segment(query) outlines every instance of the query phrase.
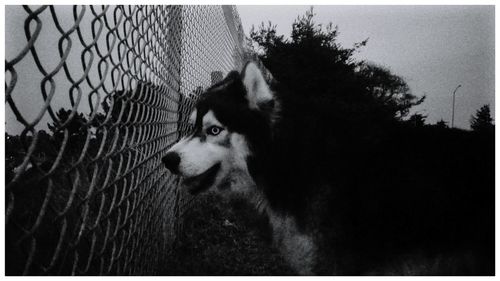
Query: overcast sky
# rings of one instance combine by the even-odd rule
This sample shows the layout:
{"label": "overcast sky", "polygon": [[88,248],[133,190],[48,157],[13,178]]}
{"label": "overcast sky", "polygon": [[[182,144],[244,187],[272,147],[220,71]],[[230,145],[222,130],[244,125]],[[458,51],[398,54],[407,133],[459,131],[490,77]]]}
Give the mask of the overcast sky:
{"label": "overcast sky", "polygon": [[[355,57],[389,67],[394,74],[404,77],[414,94],[420,96],[425,94],[427,98],[423,104],[417,107],[412,111],[428,115],[427,122],[432,124],[442,119],[451,124],[452,92],[459,84],[463,86],[456,91],[455,126],[468,129],[470,117],[484,104],[489,104],[494,115],[494,45],[494,6],[343,6],[315,6],[315,22],[325,24],[331,22],[339,28],[338,40],[345,47],[351,47],[354,43],[369,38],[368,45]],[[239,5],[238,9],[244,29],[248,35],[252,25],[258,26],[262,22],[270,21],[277,26],[278,34],[290,35],[292,21],[311,7],[309,6],[259,6]]]}
{"label": "overcast sky", "polygon": [[[340,32],[338,40],[345,47],[350,47],[355,43],[369,38],[368,44],[356,55],[358,59],[368,60],[388,67],[396,74],[405,78],[415,95],[427,95],[426,101],[412,111],[428,115],[427,121],[432,124],[442,119],[451,124],[452,92],[459,84],[463,85],[456,93],[455,125],[468,130],[470,117],[484,104],[489,104],[494,115],[494,6],[345,6],[315,6],[316,22],[326,24],[330,22],[338,26]],[[32,55],[28,55],[16,65],[19,84],[15,86],[13,97],[27,119],[31,121],[45,112],[40,91],[40,82],[43,77],[36,68]],[[262,22],[272,21],[277,27],[279,34],[290,35],[292,22],[310,8],[310,6],[237,6],[247,36],[253,24],[257,26]],[[57,44],[61,35],[55,28],[50,12],[46,9],[39,17],[44,24],[39,39],[34,43],[42,63],[46,70],[54,69],[59,62]],[[11,61],[19,52],[19,46],[24,46],[26,42],[23,27],[27,13],[19,6],[6,6],[6,59]],[[55,111],[60,107],[69,108],[69,93],[71,85],[62,70],[54,76],[57,86],[52,104]],[[83,48],[73,32],[72,37],[75,43],[72,47],[67,62],[75,78],[84,74],[80,61]],[[73,24],[71,7],[56,6],[56,12],[61,23],[66,30]],[[10,107],[6,105],[6,131],[17,132],[24,128],[15,118]],[[77,110],[86,114],[90,107],[84,105],[95,101],[88,101],[89,86],[83,83],[79,86],[84,94]],[[88,8],[80,26],[91,26],[92,14]],[[85,42],[91,42],[93,38],[89,28],[81,28]],[[94,70],[88,74],[92,81],[100,81],[94,66]],[[222,32],[227,32],[223,28],[214,26],[210,21],[204,25]],[[38,124],[44,125],[50,121],[47,113]],[[101,36],[97,43],[105,44],[105,36]],[[221,40],[212,33],[210,39]],[[213,45],[205,38],[201,42]],[[104,84],[110,84],[109,78]],[[6,78],[11,77],[6,72]]]}

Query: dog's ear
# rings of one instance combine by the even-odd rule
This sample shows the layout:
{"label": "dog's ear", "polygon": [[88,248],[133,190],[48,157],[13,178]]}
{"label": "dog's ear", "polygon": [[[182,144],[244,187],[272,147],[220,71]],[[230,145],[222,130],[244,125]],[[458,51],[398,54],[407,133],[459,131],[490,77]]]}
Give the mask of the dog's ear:
{"label": "dog's ear", "polygon": [[247,99],[249,103],[249,107],[253,109],[266,109],[269,105],[274,103],[274,101],[272,93],[262,73],[254,62],[247,63],[242,71],[242,81],[247,91]]}

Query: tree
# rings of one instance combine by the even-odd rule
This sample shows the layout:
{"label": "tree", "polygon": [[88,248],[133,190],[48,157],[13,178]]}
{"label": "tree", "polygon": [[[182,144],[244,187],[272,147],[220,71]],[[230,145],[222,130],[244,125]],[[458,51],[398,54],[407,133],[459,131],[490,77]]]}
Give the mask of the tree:
{"label": "tree", "polygon": [[477,131],[489,131],[494,130],[493,118],[491,117],[489,105],[484,105],[477,111],[475,117],[474,114],[471,118],[470,123],[472,130]]}
{"label": "tree", "polygon": [[[48,127],[55,137],[63,137],[64,133],[63,134],[63,129],[67,129],[70,137],[81,136],[85,136],[87,131],[84,125],[88,122],[82,113],[75,112],[72,117],[72,110],[68,109],[60,108],[56,115],[59,120],[52,123],[54,124],[48,124]],[[66,123],[64,127],[59,127],[65,123]],[[67,121],[71,116],[71,120]]]}
{"label": "tree", "polygon": [[411,125],[417,127],[422,127],[425,125],[425,121],[427,117],[426,115],[423,115],[419,113],[414,113],[416,114],[411,115],[409,119],[405,122],[407,122]]}
{"label": "tree", "polygon": [[52,150],[59,151],[65,137],[66,131],[68,135],[68,143],[65,148],[65,156],[71,157],[73,156],[78,157],[86,142],[87,136],[90,132],[88,122],[83,113],[80,113],[76,111],[73,113],[72,109],[68,109],[60,108],[56,115],[58,119],[51,124],[48,124],[48,128],[52,133],[52,147],[45,145],[40,145],[40,148],[47,152]]}
{"label": "tree", "polygon": [[362,78],[361,80],[365,82],[365,86],[371,95],[386,107],[395,117],[399,119],[407,116],[411,107],[421,104],[425,99],[425,95],[419,98],[412,94],[408,85],[404,79],[392,73],[388,68],[370,63],[363,63],[360,67],[359,74]]}
{"label": "tree", "polygon": [[344,48],[337,42],[338,28],[330,23],[325,27],[314,22],[314,13],[312,8],[303,15],[297,18],[292,25],[290,40],[276,33],[276,27],[270,23],[266,26],[262,23],[258,30],[252,29],[250,36],[254,43],[254,48],[259,57],[280,84],[288,85],[290,94],[302,99],[311,98],[322,107],[329,110],[341,111],[353,118],[357,118],[362,115],[368,116],[372,119],[378,116],[385,120],[399,120],[408,114],[410,108],[423,102],[425,97],[418,98],[412,94],[404,79],[392,73],[386,68],[358,61],[353,58],[354,54],[367,44],[368,39],[355,44],[352,48]]}
{"label": "tree", "polygon": [[446,122],[442,119],[436,123],[435,126],[439,128],[444,129],[448,128],[447,122]]}
{"label": "tree", "polygon": [[261,25],[258,31],[252,30],[250,36],[257,46],[256,50],[264,64],[275,77],[279,81],[300,89],[319,90],[312,92],[317,95],[322,93],[330,94],[320,90],[332,89],[333,85],[345,84],[346,76],[353,75],[356,64],[352,58],[354,51],[361,46],[353,48],[343,48],[336,43],[337,29],[330,24],[325,29],[320,25],[316,25],[313,20],[314,14],[312,8],[305,15],[296,19],[292,26],[291,39],[285,39],[283,35],[277,35],[276,28],[270,22],[268,26]]}

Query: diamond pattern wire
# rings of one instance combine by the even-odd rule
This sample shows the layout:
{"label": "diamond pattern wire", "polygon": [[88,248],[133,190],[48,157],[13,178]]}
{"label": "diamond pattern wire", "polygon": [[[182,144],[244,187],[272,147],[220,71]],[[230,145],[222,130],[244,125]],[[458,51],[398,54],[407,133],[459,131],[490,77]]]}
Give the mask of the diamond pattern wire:
{"label": "diamond pattern wire", "polygon": [[6,31],[24,35],[15,46],[7,44],[8,54],[5,66],[5,82],[7,121],[6,148],[6,275],[154,275],[160,271],[173,240],[182,228],[182,215],[194,200],[178,188],[178,178],[170,175],[160,162],[168,148],[189,130],[186,121],[198,96],[208,87],[234,69],[241,69],[246,56],[243,47],[244,36],[236,9],[232,6],[10,6],[5,10],[13,15],[22,15],[23,25]]}

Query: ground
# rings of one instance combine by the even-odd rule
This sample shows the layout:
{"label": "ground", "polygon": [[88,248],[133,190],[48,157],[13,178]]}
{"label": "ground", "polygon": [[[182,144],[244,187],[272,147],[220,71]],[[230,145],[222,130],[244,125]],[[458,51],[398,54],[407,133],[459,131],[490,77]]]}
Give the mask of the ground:
{"label": "ground", "polygon": [[213,194],[199,196],[192,209],[187,212],[184,218],[184,227],[173,247],[163,275],[289,275],[294,274],[277,251],[272,245],[267,220],[256,212],[251,206],[240,200],[223,199]]}

